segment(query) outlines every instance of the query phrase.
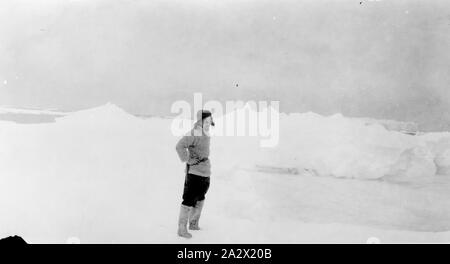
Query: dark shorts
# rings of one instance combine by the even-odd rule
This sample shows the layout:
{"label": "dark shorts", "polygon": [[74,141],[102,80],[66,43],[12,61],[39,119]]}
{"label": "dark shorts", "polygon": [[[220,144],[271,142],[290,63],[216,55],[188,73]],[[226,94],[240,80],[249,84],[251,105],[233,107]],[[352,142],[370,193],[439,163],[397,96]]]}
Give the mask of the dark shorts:
{"label": "dark shorts", "polygon": [[197,201],[201,201],[205,199],[205,195],[209,189],[210,181],[210,177],[206,177],[200,176],[193,174],[186,174],[184,186],[183,196],[183,200],[182,204],[188,206],[196,206]]}

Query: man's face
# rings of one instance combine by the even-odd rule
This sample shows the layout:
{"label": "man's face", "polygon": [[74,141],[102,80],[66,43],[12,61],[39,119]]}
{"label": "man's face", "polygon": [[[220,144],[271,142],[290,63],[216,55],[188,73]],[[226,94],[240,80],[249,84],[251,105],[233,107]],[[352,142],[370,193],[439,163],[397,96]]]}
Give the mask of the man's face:
{"label": "man's face", "polygon": [[212,119],[210,116],[204,119],[203,120],[203,128],[205,131],[209,131],[211,125]]}

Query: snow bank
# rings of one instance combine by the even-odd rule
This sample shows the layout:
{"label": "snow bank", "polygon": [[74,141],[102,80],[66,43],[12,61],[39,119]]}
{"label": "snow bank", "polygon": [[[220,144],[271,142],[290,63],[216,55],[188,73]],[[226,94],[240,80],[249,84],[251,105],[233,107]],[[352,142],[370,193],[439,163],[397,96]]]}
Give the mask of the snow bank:
{"label": "snow bank", "polygon": [[374,179],[381,179],[391,181],[420,181],[436,175],[448,175],[449,162],[448,153],[450,146],[450,135],[446,133],[425,134],[421,136],[414,136],[394,131],[387,130],[383,125],[373,121],[368,123],[366,119],[348,118],[338,114],[326,117],[310,112],[301,114],[280,114],[280,141],[278,146],[272,149],[268,148],[261,148],[257,151],[259,155],[247,161],[256,164],[262,164],[295,168],[300,171],[304,170],[313,171],[320,176],[331,176],[343,178]]}
{"label": "snow bank", "polygon": [[[439,184],[408,186],[390,184],[389,180],[410,182],[437,174],[448,174],[450,137],[446,132],[413,136],[387,130],[379,124],[367,125],[363,122],[337,115],[325,117],[312,113],[287,115],[281,114],[280,125],[280,142],[277,148],[259,148],[259,137],[214,137],[211,146],[212,174],[210,191],[201,224],[205,230],[195,234],[192,243],[236,242],[265,243],[318,242],[366,242],[368,236],[379,236],[382,242],[397,241],[448,241],[450,233],[418,233],[409,231],[428,231],[433,232],[449,230],[450,209],[447,176],[439,177]],[[176,236],[176,225],[184,178],[184,164],[180,162],[175,152],[175,145],[179,137],[171,134],[172,120],[160,118],[141,119],[129,114],[113,104],[107,104],[96,108],[71,113],[48,124],[15,124],[11,122],[0,122],[0,224],[2,237],[19,233],[28,242],[63,243],[70,237],[77,237],[84,243],[185,243]],[[255,171],[253,166],[259,164],[299,168],[300,175],[265,174]],[[386,181],[370,181],[348,180],[343,178],[372,179],[386,179]],[[300,169],[308,169],[309,175]],[[326,175],[335,177],[315,177]]]}
{"label": "snow bank", "polygon": [[125,125],[131,122],[135,122],[139,120],[138,118],[128,113],[119,107],[114,104],[109,102],[107,104],[97,107],[89,109],[73,112],[63,117],[58,118],[56,122],[63,123],[69,123],[73,125],[93,125],[97,126],[101,125],[118,126]]}
{"label": "snow bank", "polygon": [[366,125],[377,124],[381,125],[385,128],[390,131],[396,131],[404,133],[413,135],[418,133],[418,126],[416,123],[412,122],[407,122],[392,120],[387,120],[368,118],[351,118],[354,120],[359,120],[363,121]]}
{"label": "snow bank", "polygon": [[[178,206],[183,166],[180,162],[174,159],[174,147],[177,139],[170,134],[170,120],[154,119],[145,121],[127,113],[112,103],[95,108],[72,113],[57,119],[56,123],[24,125],[0,121],[0,208],[2,232],[21,234],[27,241],[45,243],[64,243],[68,237],[80,237],[83,243],[92,242],[110,243],[151,241],[150,235],[139,237],[139,233],[144,234],[149,227],[153,233],[159,231],[148,225],[149,222],[161,223],[170,219],[176,222],[177,209],[173,208],[166,210],[170,216],[160,214],[166,204]],[[130,235],[133,239],[127,240]]]}
{"label": "snow bank", "polygon": [[[260,148],[261,136],[217,136],[213,145],[212,157],[218,160],[218,169],[223,169],[258,165],[279,166],[311,171],[320,176],[330,176],[342,178],[377,179],[392,181],[419,181],[435,175],[450,175],[450,133],[429,133],[419,136],[414,136],[386,129],[384,120],[378,123],[373,119],[348,118],[338,114],[326,117],[311,112],[299,114],[280,114],[279,143],[275,148]],[[122,140],[130,135],[141,136],[151,125],[159,128],[149,134],[173,141],[177,138],[171,132],[171,119],[152,118],[145,120],[134,116],[113,104],[109,103],[102,106],[72,113],[57,119],[52,131],[72,130],[72,137],[82,143],[90,136],[102,137],[103,133],[110,133],[114,140]],[[155,144],[154,148],[164,152],[167,147],[163,144]],[[225,117],[215,117],[216,123],[220,126]],[[105,142],[101,139],[105,144],[114,142]]]}

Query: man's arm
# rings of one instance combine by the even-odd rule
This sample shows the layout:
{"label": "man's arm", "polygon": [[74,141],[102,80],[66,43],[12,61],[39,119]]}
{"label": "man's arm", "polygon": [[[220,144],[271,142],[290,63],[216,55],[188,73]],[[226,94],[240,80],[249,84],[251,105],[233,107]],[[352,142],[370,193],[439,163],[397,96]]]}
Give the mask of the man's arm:
{"label": "man's arm", "polygon": [[188,147],[193,144],[194,138],[192,135],[185,135],[180,139],[176,145],[176,150],[181,161],[183,162],[187,162],[189,158]]}

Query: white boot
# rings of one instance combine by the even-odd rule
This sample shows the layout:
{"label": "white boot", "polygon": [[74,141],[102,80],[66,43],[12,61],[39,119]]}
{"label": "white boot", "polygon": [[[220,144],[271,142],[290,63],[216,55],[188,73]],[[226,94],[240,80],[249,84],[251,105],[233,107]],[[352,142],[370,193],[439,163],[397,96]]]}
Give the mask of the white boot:
{"label": "white boot", "polygon": [[179,217],[178,226],[178,236],[184,237],[187,238],[191,238],[192,236],[187,230],[188,216],[189,218],[190,211],[192,211],[192,207],[181,205]]}
{"label": "white boot", "polygon": [[189,219],[189,229],[192,230],[200,230],[199,223],[199,219],[201,215],[202,207],[203,209],[204,200],[197,202],[193,209]]}

